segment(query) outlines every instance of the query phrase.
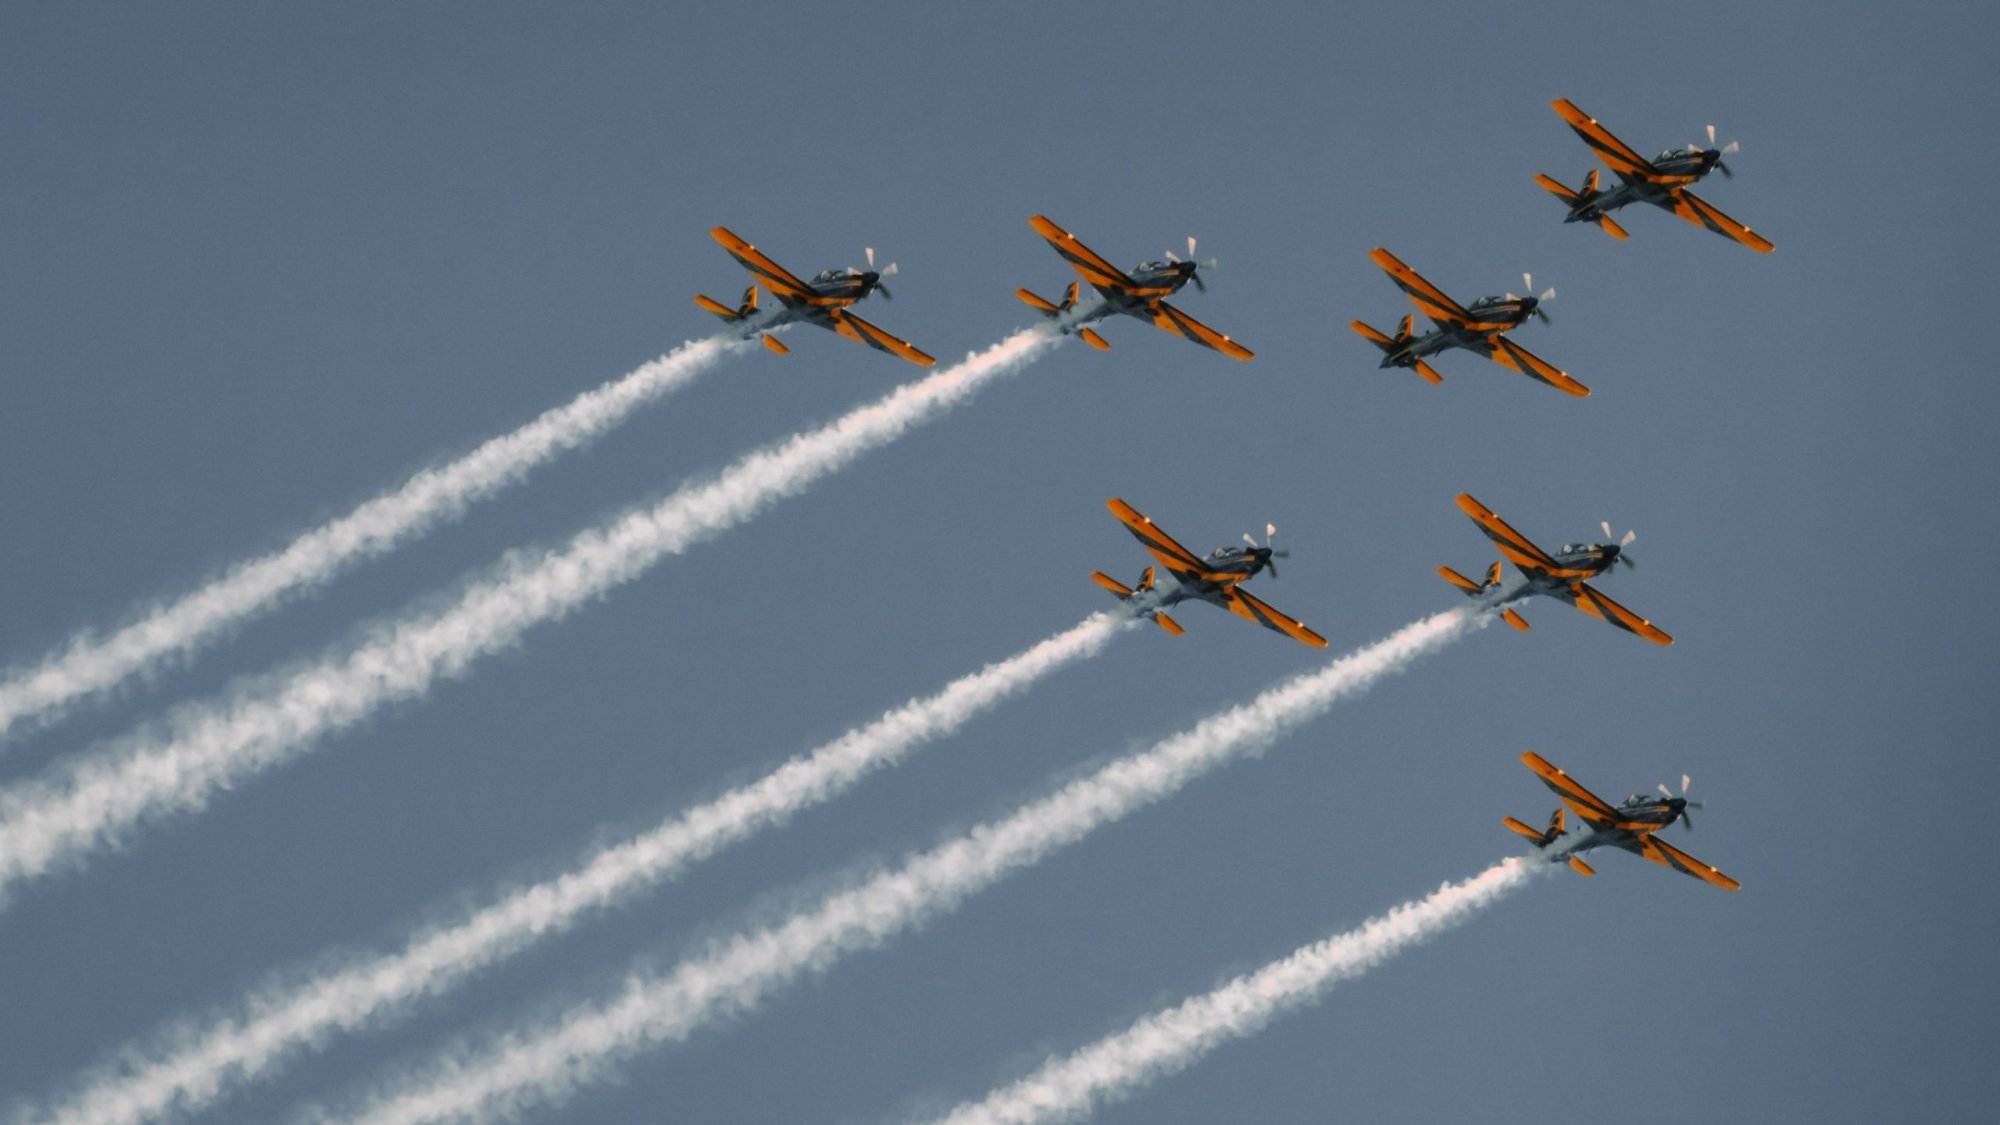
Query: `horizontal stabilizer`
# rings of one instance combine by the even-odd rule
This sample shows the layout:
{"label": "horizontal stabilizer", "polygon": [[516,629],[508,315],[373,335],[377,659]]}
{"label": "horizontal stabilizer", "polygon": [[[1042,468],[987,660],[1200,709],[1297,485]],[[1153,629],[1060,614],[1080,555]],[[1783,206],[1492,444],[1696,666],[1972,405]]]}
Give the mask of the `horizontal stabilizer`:
{"label": "horizontal stabilizer", "polygon": [[778,355],[787,355],[790,351],[789,347],[772,335],[766,333],[760,337],[764,347]]}
{"label": "horizontal stabilizer", "polygon": [[1033,308],[1051,317],[1058,315],[1059,311],[1058,307],[1054,304],[1025,288],[1018,288],[1015,292],[1016,297]]}
{"label": "horizontal stabilizer", "polygon": [[1165,613],[1155,613],[1153,617],[1157,624],[1164,630],[1173,635],[1179,636],[1183,634],[1185,630],[1179,623]]}
{"label": "horizontal stabilizer", "polygon": [[1438,372],[1423,360],[1416,360],[1414,370],[1418,375],[1434,385],[1441,384],[1444,380]]}
{"label": "horizontal stabilizer", "polygon": [[1091,328],[1080,329],[1077,334],[1085,343],[1099,351],[1110,351],[1110,344]]}
{"label": "horizontal stabilizer", "polygon": [[1581,193],[1573,191],[1552,177],[1545,174],[1537,174],[1536,181],[1542,188],[1562,201],[1567,205],[1574,207],[1581,197]]}
{"label": "horizontal stabilizer", "polygon": [[1601,215],[1594,221],[1604,232],[1618,240],[1625,240],[1629,237],[1627,231],[1619,224],[1608,216]]}
{"label": "horizontal stabilizer", "polygon": [[1504,826],[1534,843],[1538,846],[1542,846],[1547,842],[1542,832],[1531,827],[1515,818],[1508,816],[1501,821]]}
{"label": "horizontal stabilizer", "polygon": [[1594,869],[1577,856],[1570,856],[1567,861],[1568,865],[1579,874],[1586,877],[1594,877],[1595,873]]}
{"label": "horizontal stabilizer", "polygon": [[1529,631],[1530,625],[1514,610],[1510,608],[1502,611],[1501,616],[1504,621],[1517,630],[1524,632]]}
{"label": "horizontal stabilizer", "polygon": [[1373,327],[1357,319],[1350,322],[1350,329],[1385,352],[1392,351],[1394,346],[1391,338]]}
{"label": "horizontal stabilizer", "polygon": [[1444,580],[1471,596],[1478,596],[1484,588],[1470,579],[1448,566],[1440,566],[1437,572]]}
{"label": "horizontal stabilizer", "polygon": [[1094,571],[1091,576],[1092,580],[1121,599],[1132,597],[1133,590],[1117,580],[1099,571]]}
{"label": "horizontal stabilizer", "polygon": [[703,309],[727,321],[738,320],[737,311],[704,294],[697,294],[693,299],[696,304]]}

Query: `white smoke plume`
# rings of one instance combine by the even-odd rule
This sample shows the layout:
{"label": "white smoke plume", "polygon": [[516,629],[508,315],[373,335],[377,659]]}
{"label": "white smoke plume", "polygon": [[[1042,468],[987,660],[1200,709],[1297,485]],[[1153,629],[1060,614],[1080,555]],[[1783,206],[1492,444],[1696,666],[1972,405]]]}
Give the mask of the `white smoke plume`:
{"label": "white smoke plume", "polygon": [[32,1120],[98,1125],[141,1121],[205,1109],[229,1091],[267,1074],[300,1051],[322,1044],[333,1035],[384,1020],[417,1000],[444,992],[473,973],[573,926],[585,915],[644,892],[730,844],[783,823],[803,808],[825,802],[928,742],[947,736],[984,711],[1064,668],[1098,653],[1132,618],[1099,614],[1016,655],[954,681],[936,694],[908,702],[751,782],[668,819],[645,833],[597,851],[576,868],[555,878],[508,891],[452,923],[417,935],[398,951],[347,963],[253,997],[228,1017],[171,1031],[152,1045],[121,1051],[119,1064],[86,1076],[84,1085],[60,1104],[28,1114]]}
{"label": "white smoke plume", "polygon": [[742,343],[717,337],[686,343],[662,357],[542,414],[517,430],[492,438],[456,460],[418,472],[396,489],[370,499],[342,517],[305,532],[279,551],[232,565],[224,574],[191,592],[153,607],[138,618],[102,636],[85,631],[35,665],[8,670],[0,679],[0,739],[27,720],[53,721],[69,706],[185,654],[234,623],[279,604],[287,596],[325,582],[350,563],[388,551],[399,542],[459,516],[472,504],[523,478],[533,468],[606,432],[635,410],[680,388]]}
{"label": "white smoke plume", "polygon": [[809,971],[827,968],[845,954],[874,948],[1009,874],[1166,795],[1222,764],[1266,747],[1277,737],[1467,632],[1485,619],[1463,607],[1434,615],[1212,717],[1146,750],[1112,762],[999,820],[987,823],[766,928],[723,939],[663,976],[636,976],[609,1002],[578,1006],[549,1023],[497,1036],[482,1046],[453,1048],[422,1070],[391,1082],[372,1103],[337,1117],[376,1125],[454,1119],[488,1120],[519,1115],[533,1105],[557,1100],[607,1072],[614,1061],[654,1045],[684,1039],[707,1022],[752,1008],[773,989]]}
{"label": "white smoke plume", "polygon": [[200,809],[214,793],[303,753],[324,734],[355,724],[387,703],[422,696],[437,678],[463,675],[475,661],[516,641],[529,627],[561,616],[641,574],[663,558],[710,539],[951,408],[994,379],[1022,367],[1061,339],[1033,327],[828,423],[749,454],[713,480],[685,485],[661,501],[580,533],[559,551],[511,555],[493,575],[470,583],[448,608],[384,623],[362,644],[313,662],[258,690],[175,710],[163,735],[139,735],[53,766],[46,776],[0,790],[0,898],[16,884],[113,842],[122,832],[152,817]]}
{"label": "white smoke plume", "polygon": [[1052,1058],[1026,1078],[994,1090],[978,1102],[960,1105],[940,1119],[941,1125],[1007,1125],[1080,1119],[1101,1104],[1129,1097],[1145,1084],[1188,1067],[1221,1044],[1257,1033],[1282,1013],[1318,999],[1332,984],[1359,976],[1408,949],[1467,920],[1520,887],[1547,865],[1518,857],[1506,859],[1463,882],[1447,883],[1426,897],[1401,905],[1355,929],[1307,946],[1252,973],[1240,976],[1209,992],[1144,1017],[1123,1030],[1064,1057]]}

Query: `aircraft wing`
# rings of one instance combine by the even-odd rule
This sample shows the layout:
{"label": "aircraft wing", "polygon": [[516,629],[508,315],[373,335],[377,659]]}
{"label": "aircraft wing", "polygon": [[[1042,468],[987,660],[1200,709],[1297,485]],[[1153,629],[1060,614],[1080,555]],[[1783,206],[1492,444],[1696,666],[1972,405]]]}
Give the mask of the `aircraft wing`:
{"label": "aircraft wing", "polygon": [[1531,353],[1503,335],[1495,335],[1488,341],[1491,346],[1489,356],[1493,361],[1574,396],[1585,397],[1590,394],[1589,388],[1570,377],[1564,372]]}
{"label": "aircraft wing", "polygon": [[1570,591],[1575,597],[1574,603],[1578,609],[1655,643],[1665,646],[1673,643],[1672,636],[1654,626],[1650,622],[1627,609],[1585,582],[1578,581],[1571,584]]}
{"label": "aircraft wing", "polygon": [[1329,643],[1326,639],[1304,625],[1236,586],[1223,588],[1221,594],[1231,612],[1313,647],[1326,647]]}
{"label": "aircraft wing", "polygon": [[1191,581],[1202,581],[1210,573],[1200,558],[1155,526],[1153,522],[1121,499],[1113,498],[1106,503],[1109,509],[1159,562],[1176,577]]}
{"label": "aircraft wing", "polygon": [[885,352],[921,366],[930,366],[935,363],[934,358],[907,342],[888,333],[877,326],[843,309],[824,309],[814,313],[813,322],[877,350]]}
{"label": "aircraft wing", "polygon": [[1116,291],[1135,296],[1164,295],[1168,289],[1144,289],[1120,269],[1083,244],[1073,235],[1038,213],[1030,218],[1030,225],[1091,286],[1105,292]]}
{"label": "aircraft wing", "polygon": [[1712,866],[1689,855],[1651,834],[1641,834],[1625,847],[1642,857],[1729,891],[1740,890],[1741,883]]}
{"label": "aircraft wing", "polygon": [[1743,244],[1760,253],[1767,253],[1775,249],[1774,244],[1684,188],[1673,192],[1670,204],[1666,204],[1678,217]]}
{"label": "aircraft wing", "polygon": [[1220,352],[1240,361],[1248,361],[1254,359],[1254,353],[1229,337],[1210,328],[1163,300],[1156,300],[1147,307],[1154,325],[1162,330],[1178,334],[1193,342]]}
{"label": "aircraft wing", "polygon": [[1665,176],[1649,160],[1637,153],[1567,99],[1560,98],[1551,103],[1553,109],[1612,170],[1624,176],[1660,184],[1688,182],[1686,178]]}
{"label": "aircraft wing", "polygon": [[1577,815],[1598,828],[1611,827],[1623,819],[1617,809],[1575,781],[1563,771],[1532,751],[1522,753],[1521,761]]}
{"label": "aircraft wing", "polygon": [[812,288],[725,227],[718,226],[711,229],[710,236],[723,247],[726,252],[785,303],[815,303],[819,296]]}
{"label": "aircraft wing", "polygon": [[1508,560],[1521,567],[1543,572],[1554,576],[1576,578],[1587,577],[1593,572],[1564,568],[1554,559],[1469,494],[1462,493],[1457,498],[1457,504],[1480,528]]}
{"label": "aircraft wing", "polygon": [[1384,248],[1378,247],[1370,253],[1371,260],[1387,273],[1395,285],[1403,291],[1421,313],[1440,325],[1459,327],[1483,327],[1502,328],[1506,325],[1484,326],[1473,320],[1472,314]]}

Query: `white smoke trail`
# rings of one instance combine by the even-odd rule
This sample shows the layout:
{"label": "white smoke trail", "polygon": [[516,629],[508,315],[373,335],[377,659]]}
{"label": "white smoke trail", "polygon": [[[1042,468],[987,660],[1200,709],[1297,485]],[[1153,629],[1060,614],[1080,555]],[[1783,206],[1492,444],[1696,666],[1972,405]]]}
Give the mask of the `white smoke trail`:
{"label": "white smoke trail", "polygon": [[599,850],[573,871],[540,883],[515,889],[449,925],[417,935],[398,952],[361,960],[249,999],[238,1015],[171,1032],[150,1048],[120,1051],[120,1064],[85,1077],[89,1084],[58,1106],[26,1115],[35,1121],[110,1124],[200,1111],[231,1090],[275,1068],[294,1052],[322,1044],[334,1034],[387,1018],[403,1005],[445,991],[473,973],[570,927],[586,914],[635,895],[759,830],[778,826],[801,809],[832,799],[868,774],[895,763],[922,744],[950,734],[975,716],[1066,666],[1097,654],[1131,617],[1101,613],[1018,654],[954,681],[935,695],[911,701],[752,782],[678,815],[639,836]]}
{"label": "white smoke trail", "polygon": [[1053,1058],[1028,1077],[993,1091],[979,1102],[960,1105],[940,1120],[943,1125],[1001,1125],[1081,1118],[1099,1105],[1132,1095],[1142,1085],[1185,1068],[1223,1043],[1259,1032],[1281,1013],[1317,999],[1331,984],[1359,976],[1405,950],[1463,922],[1520,887],[1548,865],[1511,857],[1460,883],[1447,883],[1425,898],[1399,906],[1353,930],[1304,947],[1286,957],[1171,1008],[1143,1017],[1128,1028],[1063,1058]]}
{"label": "white smoke trail", "polygon": [[0,789],[0,897],[14,884],[112,842],[123,829],[168,812],[198,810],[214,792],[302,753],[321,735],[357,722],[388,702],[420,696],[438,677],[462,675],[474,661],[513,642],[530,626],[556,618],[642,573],[661,559],[718,534],[963,401],[987,382],[1022,366],[1061,340],[1038,327],[1016,333],[1000,343],[815,429],[752,453],[707,483],[685,485],[662,501],[576,535],[562,551],[510,556],[494,575],[470,584],[454,604],[441,611],[386,623],[366,643],[301,668],[266,690],[177,709],[164,736],[138,736],[51,769],[56,776]]}
{"label": "white smoke trail", "polygon": [[472,502],[486,498],[558,454],[587,443],[642,407],[687,383],[742,342],[719,337],[685,343],[664,356],[545,413],[516,430],[491,439],[455,461],[418,472],[396,489],[372,498],[344,516],[306,532],[279,551],[236,564],[218,578],[174,600],[157,605],[136,620],[102,636],[82,632],[35,665],[8,670],[0,680],[0,739],[25,720],[53,721],[68,706],[184,654],[233,623],[277,604],[287,595],[324,582],[349,563],[390,550],[397,542],[461,515]]}
{"label": "white smoke trail", "polygon": [[538,1102],[557,1100],[604,1073],[614,1060],[659,1043],[683,1039],[709,1020],[750,1009],[772,989],[810,970],[824,969],[844,954],[874,947],[1089,832],[1169,794],[1193,779],[1239,756],[1262,749],[1275,738],[1483,622],[1472,610],[1455,609],[1421,620],[1316,672],[1294,678],[1142,752],[1121,758],[1000,820],[987,823],[769,927],[728,938],[663,977],[634,977],[615,1000],[575,1008],[549,1025],[502,1035],[482,1049],[454,1048],[429,1067],[392,1083],[371,1103],[338,1119],[388,1123],[515,1116]]}

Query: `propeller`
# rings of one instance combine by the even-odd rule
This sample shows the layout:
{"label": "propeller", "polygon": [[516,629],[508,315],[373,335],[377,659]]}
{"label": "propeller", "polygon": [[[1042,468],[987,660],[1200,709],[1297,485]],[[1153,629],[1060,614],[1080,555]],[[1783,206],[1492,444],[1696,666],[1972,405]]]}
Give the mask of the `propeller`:
{"label": "propeller", "polygon": [[1740,144],[1733,140],[1717,149],[1717,139],[1716,126],[1710,123],[1706,128],[1707,145],[1703,146],[1698,144],[1693,147],[1714,153],[1716,169],[1722,172],[1726,178],[1733,178],[1733,172],[1723,160],[1724,156],[1732,155],[1739,151]]}
{"label": "propeller", "polygon": [[899,272],[898,263],[892,262],[878,271],[875,267],[875,252],[873,247],[864,247],[864,256],[869,268],[865,271],[857,271],[863,278],[869,288],[880,292],[884,299],[893,301],[893,296],[887,286],[881,283],[881,279],[893,276]]}
{"label": "propeller", "polygon": [[1600,526],[1605,536],[1606,544],[1616,547],[1616,561],[1629,568],[1636,569],[1636,562],[1624,551],[1636,538],[1636,530],[1629,530],[1613,544],[1613,531],[1608,521],[1601,521]]}
{"label": "propeller", "polygon": [[1274,579],[1280,577],[1274,559],[1289,557],[1289,549],[1274,549],[1271,544],[1275,533],[1275,525],[1267,522],[1265,532],[1265,541],[1261,544],[1248,532],[1243,533],[1242,539],[1254,550],[1269,551],[1265,565]]}
{"label": "propeller", "polygon": [[1195,260],[1197,241],[1194,235],[1189,235],[1186,240],[1187,257],[1184,259],[1171,250],[1164,251],[1165,258],[1168,262],[1178,264],[1184,261],[1193,263],[1197,270],[1189,276],[1199,291],[1206,293],[1205,284],[1200,275],[1200,270],[1216,268],[1218,264],[1217,259]]}
{"label": "propeller", "polygon": [[[1528,311],[1546,324],[1553,323],[1547,313],[1541,308],[1541,304],[1553,299],[1556,295],[1555,287],[1550,287],[1538,295],[1534,295],[1532,273],[1523,272],[1524,291],[1532,296],[1527,298],[1534,303]],[[1508,291],[1505,295],[1506,300],[1519,300],[1524,299]]]}
{"label": "propeller", "polygon": [[1669,800],[1680,799],[1683,803],[1680,819],[1689,832],[1693,829],[1691,813],[1687,810],[1704,807],[1701,802],[1690,801],[1685,798],[1692,778],[1684,773],[1681,777],[1679,794],[1671,791],[1665,783],[1659,783],[1658,790]]}

